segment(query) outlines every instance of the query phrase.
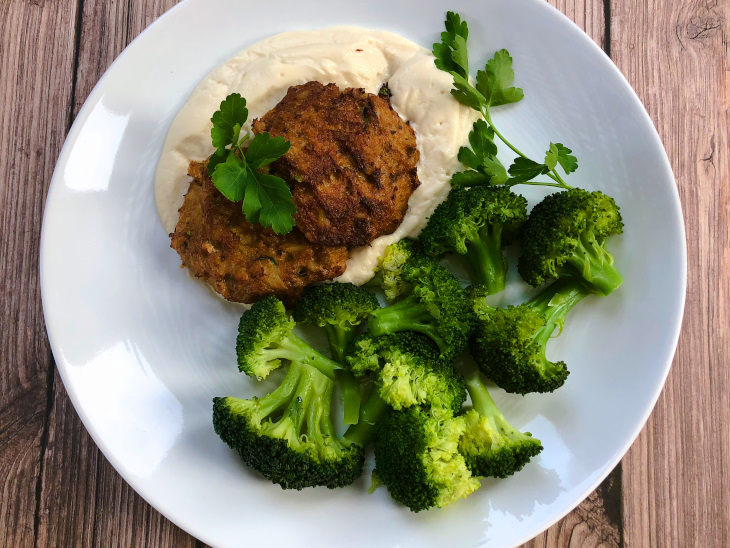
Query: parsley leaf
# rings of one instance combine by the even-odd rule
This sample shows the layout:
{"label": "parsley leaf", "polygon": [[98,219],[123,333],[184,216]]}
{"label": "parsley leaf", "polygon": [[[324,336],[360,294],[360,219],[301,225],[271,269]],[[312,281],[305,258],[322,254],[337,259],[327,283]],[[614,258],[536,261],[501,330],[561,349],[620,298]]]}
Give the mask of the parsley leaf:
{"label": "parsley leaf", "polygon": [[493,58],[488,61],[484,70],[477,72],[476,85],[477,90],[485,97],[489,106],[499,106],[520,101],[525,96],[522,88],[510,87],[514,80],[514,71],[512,67],[512,58],[507,50],[503,49],[496,52]]}
{"label": "parsley leaf", "polygon": [[258,169],[271,163],[285,154],[289,151],[291,144],[285,138],[280,136],[272,138],[269,133],[265,132],[256,135],[248,147],[246,154],[246,161],[252,169]]}
{"label": "parsley leaf", "polygon": [[[281,178],[255,171],[249,171],[252,176],[247,179],[246,198],[253,195],[260,207],[257,221],[264,226],[270,226],[278,234],[289,233],[295,225],[293,217],[297,207],[293,204],[291,191]],[[243,207],[246,208],[246,200]]]}
{"label": "parsley leaf", "polygon": [[232,153],[225,162],[217,165],[213,174],[212,179],[217,189],[229,200],[233,202],[237,202],[242,200],[244,196],[245,182],[248,177],[248,171],[246,165]]}
{"label": "parsley leaf", "polygon": [[491,177],[478,171],[472,170],[463,171],[454,173],[451,179],[451,185],[454,187],[463,187],[482,186],[489,185],[491,181]]}
{"label": "parsley leaf", "polygon": [[474,186],[491,184],[493,185],[502,184],[510,179],[506,169],[497,157],[497,147],[494,141],[494,132],[484,120],[476,120],[469,135],[469,143],[471,147],[461,147],[458,154],[459,161],[466,166],[471,168],[471,170],[454,174],[452,178],[452,185],[459,186]]}
{"label": "parsley leaf", "polygon": [[231,202],[242,202],[242,210],[249,222],[271,228],[276,234],[285,234],[291,231],[295,224],[293,215],[296,211],[291,192],[284,180],[272,175],[260,173],[259,169],[274,162],[289,151],[291,144],[283,137],[272,137],[268,132],[255,135],[245,152],[241,145],[250,137],[247,133],[241,138],[242,127],[248,116],[245,99],[236,93],[230,95],[221,103],[220,108],[211,119],[212,123],[211,138],[216,151],[209,159],[208,171],[216,188]]}
{"label": "parsley leaf", "polygon": [[239,93],[234,93],[227,96],[225,100],[221,102],[219,110],[214,113],[211,119],[213,126],[211,130],[211,135],[213,146],[218,150],[238,143],[234,140],[235,132],[234,127],[238,124],[240,133],[240,127],[246,122],[248,115],[248,111],[246,107],[246,101]]}
{"label": "parsley leaf", "polygon": [[571,154],[572,150],[559,143],[554,144],[550,144],[552,151],[553,145],[557,150],[558,156],[557,160],[567,175],[578,169],[578,162],[576,157]]}
{"label": "parsley leaf", "polygon": [[527,158],[517,157],[508,170],[512,178],[510,182],[513,184],[518,184],[522,182],[526,182],[542,174],[548,173],[549,169],[547,165],[538,163]]}
{"label": "parsley leaf", "polygon": [[440,69],[450,73],[464,77],[468,76],[468,55],[466,43],[468,36],[468,27],[466,22],[461,20],[460,16],[453,12],[447,12],[447,17],[445,23],[446,31],[441,34],[442,42],[433,44],[433,53],[436,58],[436,66]]}

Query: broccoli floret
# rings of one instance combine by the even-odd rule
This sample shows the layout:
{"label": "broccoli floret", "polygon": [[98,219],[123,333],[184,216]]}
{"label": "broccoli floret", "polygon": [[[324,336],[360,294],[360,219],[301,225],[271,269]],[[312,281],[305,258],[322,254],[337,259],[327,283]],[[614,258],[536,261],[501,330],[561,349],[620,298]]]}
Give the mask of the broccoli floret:
{"label": "broccoli floret", "polygon": [[419,407],[411,407],[402,411],[392,411],[378,423],[374,444],[376,464],[375,472],[395,500],[407,506],[415,512],[434,507],[443,507],[460,498],[465,497],[480,487],[480,481],[471,474],[462,455],[458,451],[459,438],[465,433],[466,425],[464,417],[453,417],[448,410],[437,408],[424,409]]}
{"label": "broccoli floret", "polygon": [[321,354],[293,333],[295,322],[287,314],[283,303],[273,296],[268,296],[253,305],[240,319],[236,347],[239,370],[251,376],[261,379],[267,377],[270,372],[280,367],[283,359],[311,365],[333,380],[335,371],[343,367]]}
{"label": "broccoli floret", "polygon": [[441,358],[438,348],[428,337],[415,332],[401,332],[376,338],[369,334],[360,335],[351,348],[352,352],[347,358],[348,365],[360,373],[370,371],[376,372],[375,386],[383,399],[394,409],[398,410],[415,405],[439,406],[451,409],[453,413],[457,413],[466,399],[466,393],[463,379],[450,360]]}
{"label": "broccoli floret", "polygon": [[375,295],[365,289],[349,283],[339,283],[335,282],[313,286],[305,290],[292,312],[293,319],[298,323],[316,325],[324,328],[327,334],[333,358],[340,363],[344,360],[345,351],[354,334],[353,328],[358,325],[373,311],[381,307]]}
{"label": "broccoli floret", "polygon": [[480,295],[478,287],[471,290],[476,321],[473,335],[470,342],[470,351],[479,369],[491,380],[508,392],[524,394],[531,392],[551,392],[563,385],[569,373],[565,361],[551,362],[546,357],[546,345],[556,328],[562,329],[567,313],[590,292],[580,280],[566,277],[556,281],[531,300],[518,306],[497,309],[488,306],[484,301],[485,291]]}
{"label": "broccoli floret", "polygon": [[508,264],[502,252],[503,246],[509,242],[513,234],[527,218],[527,202],[525,198],[514,193],[507,187],[483,186],[477,187],[452,189],[446,200],[437,207],[418,239],[421,248],[426,254],[437,257],[447,253],[465,254],[471,266],[472,283],[485,285],[491,294],[504,290]]}
{"label": "broccoli floret", "polygon": [[464,457],[468,468],[474,476],[505,478],[522,469],[532,458],[540,453],[543,448],[540,441],[528,432],[523,433],[513,427],[500,412],[480,378],[477,372],[467,378],[466,385],[474,407],[463,416],[467,427],[459,442],[459,450]]}
{"label": "broccoli floret", "polygon": [[214,399],[213,420],[215,430],[224,442],[237,451],[247,465],[284,489],[300,489],[313,486],[342,487],[350,484],[360,475],[364,460],[363,448],[338,439],[330,416],[333,381],[313,367],[293,360],[281,385],[266,397],[246,400],[232,397]]}
{"label": "broccoli floret", "polygon": [[[354,335],[354,327],[360,324],[368,314],[379,307],[379,302],[373,293],[350,283],[339,283],[335,282],[309,287],[303,294],[292,312],[293,319],[298,323],[302,323],[315,325],[325,328],[333,358],[338,362],[344,363],[345,350]],[[344,420],[345,424],[354,424],[358,421],[360,401],[360,386],[348,371],[338,371],[337,377],[345,396]]]}
{"label": "broccoli floret", "polygon": [[538,286],[548,279],[570,274],[582,277],[591,289],[602,295],[608,295],[622,284],[622,278],[614,264],[614,258],[606,248],[606,237],[623,232],[623,225],[618,207],[613,199],[598,191],[592,192],[577,188],[552,194],[534,207],[522,230],[521,236],[523,253],[519,260],[518,271],[525,281],[534,286]]}
{"label": "broccoli floret", "polygon": [[413,253],[408,261],[399,267],[399,273],[395,278],[399,286],[403,300],[371,313],[368,323],[368,327],[372,335],[377,336],[403,331],[414,331],[427,335],[437,343],[444,358],[452,358],[460,353],[466,345],[471,327],[469,305],[459,280],[434,259]]}
{"label": "broccoli floret", "polygon": [[371,283],[382,288],[389,303],[393,302],[403,293],[409,289],[409,283],[402,278],[402,268],[413,256],[417,254],[415,241],[407,239],[403,239],[388,246],[379,260],[375,275]]}

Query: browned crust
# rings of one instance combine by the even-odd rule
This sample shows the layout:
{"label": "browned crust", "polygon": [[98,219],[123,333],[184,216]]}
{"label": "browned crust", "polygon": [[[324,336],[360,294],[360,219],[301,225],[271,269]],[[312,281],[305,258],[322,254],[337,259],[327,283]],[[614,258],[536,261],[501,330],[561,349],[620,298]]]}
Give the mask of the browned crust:
{"label": "browned crust", "polygon": [[400,225],[406,212],[410,196],[419,184],[416,168],[419,158],[414,131],[393,110],[388,100],[360,89],[350,88],[341,93],[335,84],[323,85],[316,81],[289,88],[283,100],[273,109],[252,124],[254,133],[268,132],[274,136],[283,136],[292,143],[290,152],[272,165],[272,171],[290,184],[297,211],[294,220],[309,241],[324,245],[344,245],[348,247],[366,245],[379,236],[391,233]]}
{"label": "browned crust", "polygon": [[288,306],[292,306],[298,299],[305,287],[316,282],[333,279],[345,271],[348,254],[346,247],[329,247],[310,243],[297,228],[285,235],[277,235],[271,229],[248,223],[241,210],[241,204],[228,201],[215,187],[207,173],[207,162],[190,162],[189,175],[193,178],[183,204],[176,230],[171,236],[171,247],[179,253],[183,264],[197,277],[202,279],[225,298],[234,302],[252,303],[269,294],[274,294]]}

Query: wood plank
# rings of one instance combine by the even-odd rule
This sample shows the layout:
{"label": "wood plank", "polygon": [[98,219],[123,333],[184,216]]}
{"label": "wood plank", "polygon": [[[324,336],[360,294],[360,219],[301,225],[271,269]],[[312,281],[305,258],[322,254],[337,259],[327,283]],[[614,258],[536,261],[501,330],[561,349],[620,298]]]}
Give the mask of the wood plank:
{"label": "wood plank", "polygon": [[[42,502],[39,509],[37,546],[83,546],[156,547],[161,546],[196,547],[196,540],[170,522],[152,508],[126,484],[101,453],[85,430],[66,393],[60,378],[57,373],[53,381],[53,398],[49,421],[48,446],[44,460]],[[74,83],[73,112],[75,116],[98,80],[112,62],[139,32],[176,2],[171,0],[166,2],[151,1],[143,2],[86,0],[83,5],[78,54],[78,69]]]}
{"label": "wood plank", "polygon": [[730,289],[727,272],[730,261],[730,193],[729,124],[730,88],[730,59],[728,55],[730,5],[725,2],[643,0],[637,4],[612,1],[612,52],[615,61],[642,99],[664,142],[677,179],[687,229],[689,273],[685,319],[679,347],[669,379],[648,424],[623,461],[625,543],[626,547],[665,546],[726,546],[730,545],[730,434],[726,426],[730,423],[730,332]]}
{"label": "wood plank", "polygon": [[66,0],[39,2],[7,0],[0,3],[0,109],[0,230],[0,258],[3,267],[0,279],[0,434],[0,525],[0,546],[33,546],[37,525],[35,517],[40,489],[39,476],[42,470],[42,455],[46,443],[49,378],[47,372],[52,363],[42,314],[38,272],[38,252],[41,220],[48,184],[70,122],[70,104],[77,2]]}

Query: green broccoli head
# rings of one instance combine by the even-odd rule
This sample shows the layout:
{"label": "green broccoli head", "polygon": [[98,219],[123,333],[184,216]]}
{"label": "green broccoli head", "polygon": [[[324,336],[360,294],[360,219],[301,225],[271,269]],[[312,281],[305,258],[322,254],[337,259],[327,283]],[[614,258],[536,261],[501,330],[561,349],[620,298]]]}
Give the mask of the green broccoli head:
{"label": "green broccoli head", "polygon": [[340,283],[334,282],[309,287],[304,292],[292,312],[294,320],[298,323],[310,324],[325,328],[334,359],[341,362],[344,357],[344,352],[352,337],[354,327],[360,324],[369,313],[379,308],[379,303],[375,295],[365,289],[349,283]]}
{"label": "green broccoli head", "polygon": [[402,269],[404,265],[408,263],[415,254],[417,254],[414,241],[407,239],[403,239],[388,246],[383,255],[380,257],[376,273],[380,285],[384,291],[387,301],[392,302],[409,289],[409,283],[402,278]]}
{"label": "green broccoli head", "polygon": [[283,303],[273,296],[268,296],[254,304],[249,310],[245,311],[240,319],[236,344],[237,358],[239,370],[250,376],[260,379],[267,377],[269,373],[282,365],[282,359],[304,363],[314,366],[330,378],[334,378],[334,371],[342,367],[338,364],[327,358],[302,340],[293,333],[295,323],[287,314]]}
{"label": "green broccoli head", "polygon": [[357,445],[341,441],[336,435],[330,415],[333,381],[312,367],[293,362],[283,382],[275,391],[264,397],[245,400],[232,397],[214,398],[213,421],[215,430],[224,442],[239,453],[244,463],[284,489],[299,489],[316,486],[335,488],[349,485],[360,475],[364,460],[363,449]]}
{"label": "green broccoli head", "polygon": [[614,200],[598,191],[590,192],[578,188],[552,194],[534,207],[522,230],[522,245],[523,253],[519,260],[518,271],[527,283],[537,286],[551,278],[556,278],[566,274],[580,276],[593,291],[606,296],[619,287],[623,281],[614,264],[614,258],[606,248],[606,237],[623,232],[623,225],[619,209]]}
{"label": "green broccoli head", "polygon": [[508,187],[498,186],[482,186],[467,188],[456,188],[451,190],[446,200],[437,207],[426,226],[419,236],[419,244],[426,254],[437,257],[447,253],[465,254],[470,264],[473,283],[482,284],[489,288],[490,293],[496,293],[504,289],[508,265],[501,248],[507,244],[515,232],[527,218],[527,202],[525,198],[514,193]]}
{"label": "green broccoli head", "polygon": [[413,252],[406,263],[401,265],[399,278],[403,288],[403,300],[371,313],[368,324],[371,335],[378,336],[404,331],[414,331],[427,335],[437,343],[444,358],[453,358],[463,350],[467,342],[471,326],[471,314],[468,300],[459,280],[434,259]]}
{"label": "green broccoli head", "polygon": [[444,507],[456,500],[465,497],[480,487],[480,481],[471,474],[462,455],[458,451],[459,440],[465,431],[464,417],[453,417],[448,410],[437,408],[425,409],[418,407],[411,407],[402,411],[393,411],[380,421],[376,431],[374,444],[376,464],[375,472],[386,487],[394,500],[405,505],[415,512],[435,507]]}
{"label": "green broccoli head", "polygon": [[442,359],[437,345],[430,338],[415,332],[399,332],[394,334],[375,337],[370,334],[363,334],[355,340],[346,359],[351,370],[362,376],[369,372],[376,372],[376,386],[382,399],[393,408],[397,410],[416,405],[438,406],[450,409],[457,414],[467,396],[463,379],[450,360]]}
{"label": "green broccoli head", "polygon": [[467,386],[474,408],[464,415],[465,431],[459,442],[459,450],[464,457],[468,468],[476,476],[505,478],[522,469],[530,460],[541,452],[543,448],[540,441],[529,433],[523,433],[513,427],[504,417],[495,404],[478,375],[474,374],[467,381]]}
{"label": "green broccoli head", "polygon": [[552,362],[546,358],[546,345],[556,328],[561,330],[567,313],[590,292],[581,282],[570,278],[564,278],[557,281],[532,300],[522,304],[501,309],[491,308],[475,300],[475,307],[477,318],[470,344],[470,351],[481,372],[503,389],[511,393],[551,392],[563,385],[570,373],[564,361]]}

